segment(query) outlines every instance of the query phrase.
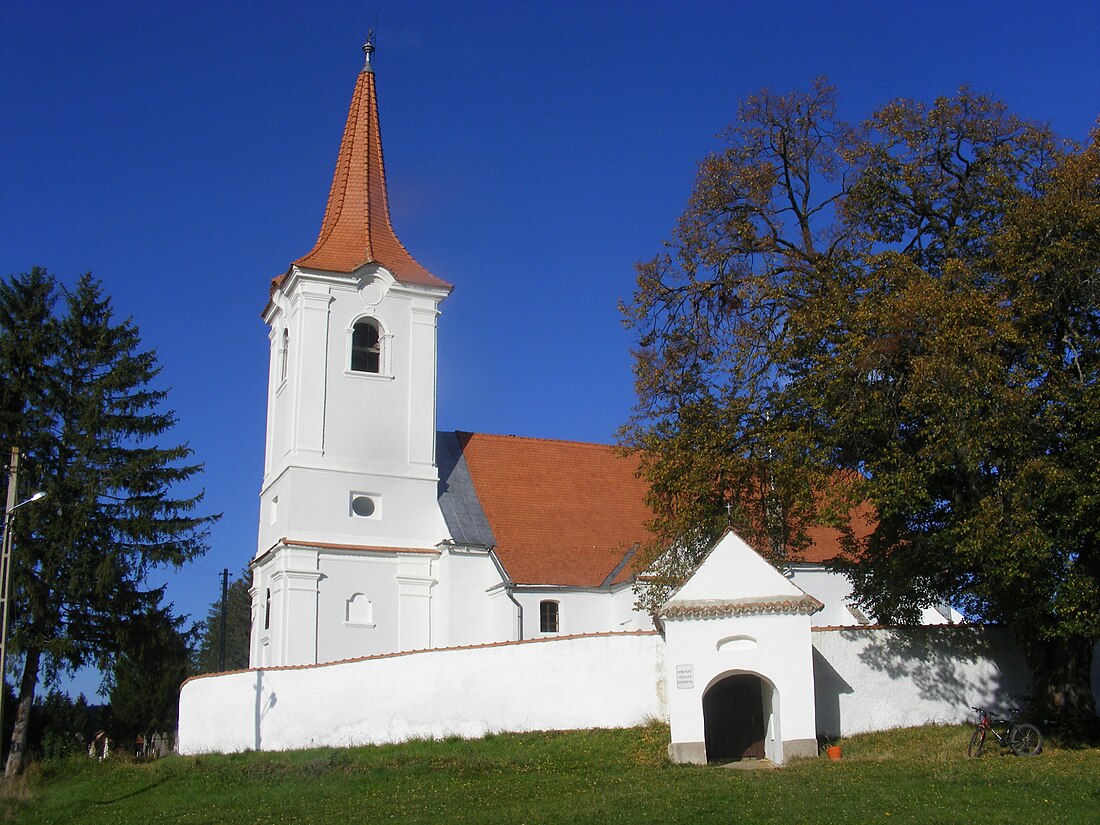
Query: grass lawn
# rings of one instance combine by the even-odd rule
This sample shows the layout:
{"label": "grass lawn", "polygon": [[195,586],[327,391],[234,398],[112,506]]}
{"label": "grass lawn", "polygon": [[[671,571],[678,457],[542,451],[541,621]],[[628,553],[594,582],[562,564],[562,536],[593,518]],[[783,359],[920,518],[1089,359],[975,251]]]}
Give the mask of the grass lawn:
{"label": "grass lawn", "polygon": [[816,759],[793,762],[780,770],[730,770],[719,767],[673,766],[666,761],[667,727],[654,725],[628,730],[491,736],[477,741],[445,740],[355,749],[169,758],[146,764],[78,759],[38,764],[23,779],[0,790],[0,805],[7,821],[31,823],[178,823],[519,822],[826,823],[1090,823],[1100,821],[1100,750],[1049,747],[1036,758],[1019,758],[993,750],[977,760],[965,757],[970,728],[933,726],[842,739],[843,761]]}

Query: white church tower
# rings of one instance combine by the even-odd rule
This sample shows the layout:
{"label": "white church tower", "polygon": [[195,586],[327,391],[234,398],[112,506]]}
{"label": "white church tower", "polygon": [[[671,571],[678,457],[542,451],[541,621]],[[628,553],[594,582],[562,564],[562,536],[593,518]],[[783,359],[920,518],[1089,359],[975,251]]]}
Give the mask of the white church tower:
{"label": "white church tower", "polygon": [[[416,262],[396,237],[389,216],[372,58],[373,44],[365,44],[366,62],[357,79],[321,229],[316,245],[273,282],[263,319],[271,327],[267,434],[257,554],[253,564],[251,666],[306,664],[338,658],[342,650],[355,649],[363,654],[431,646],[429,609],[439,544],[448,534],[437,502],[436,433],[436,346],[439,305],[452,288]],[[375,614],[397,617],[384,627],[375,621]]]}

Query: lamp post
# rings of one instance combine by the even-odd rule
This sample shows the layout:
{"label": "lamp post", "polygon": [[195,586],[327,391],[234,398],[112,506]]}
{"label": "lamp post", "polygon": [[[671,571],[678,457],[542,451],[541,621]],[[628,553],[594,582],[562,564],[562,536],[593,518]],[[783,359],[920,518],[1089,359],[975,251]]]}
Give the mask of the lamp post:
{"label": "lamp post", "polygon": [[11,554],[13,543],[13,524],[15,515],[19,508],[42,499],[47,495],[40,490],[24,501],[16,503],[19,455],[18,448],[12,447],[6,506],[4,518],[2,540],[0,544],[0,589],[0,646],[0,755],[3,749],[3,686],[5,682],[8,626],[11,580]]}

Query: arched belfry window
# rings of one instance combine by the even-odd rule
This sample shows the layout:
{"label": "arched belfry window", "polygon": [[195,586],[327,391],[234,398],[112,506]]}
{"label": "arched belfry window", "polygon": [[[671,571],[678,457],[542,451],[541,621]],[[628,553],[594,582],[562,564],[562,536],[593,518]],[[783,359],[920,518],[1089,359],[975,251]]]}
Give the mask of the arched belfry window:
{"label": "arched belfry window", "polygon": [[271,607],[271,590],[267,589],[266,591],[264,613],[264,630],[270,629]]}
{"label": "arched belfry window", "polygon": [[378,325],[373,319],[364,319],[355,323],[352,334],[351,355],[351,370],[357,372],[374,373],[381,373],[382,357],[382,336]]}

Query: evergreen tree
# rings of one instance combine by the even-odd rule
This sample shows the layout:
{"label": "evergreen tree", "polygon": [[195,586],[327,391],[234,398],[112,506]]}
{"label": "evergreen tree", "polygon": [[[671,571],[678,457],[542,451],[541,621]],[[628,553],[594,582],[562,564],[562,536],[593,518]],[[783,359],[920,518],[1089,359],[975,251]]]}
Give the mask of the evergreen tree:
{"label": "evergreen tree", "polygon": [[[251,570],[246,566],[234,581],[230,582],[227,592],[227,606],[225,626],[225,657],[224,670],[248,669],[251,622],[251,599],[249,592],[251,581]],[[195,668],[197,673],[210,673],[222,670],[219,665],[222,625],[222,601],[220,597],[211,604],[206,618],[199,630],[199,639],[195,657]]]}
{"label": "evergreen tree", "polygon": [[169,608],[157,608],[135,618],[124,627],[110,680],[111,684],[109,695],[113,731],[116,737],[127,738],[140,734],[149,743],[155,733],[173,733],[176,729],[180,686],[190,674],[191,644],[196,630],[184,631],[182,619],[172,615]]}
{"label": "evergreen tree", "polygon": [[[179,496],[173,492],[200,472],[186,445],[163,447],[156,443],[175,423],[174,414],[162,409],[167,393],[152,386],[159,372],[154,352],[141,350],[139,331],[130,319],[115,322],[110,303],[97,280],[85,274],[71,290],[61,290],[45,271],[39,269],[13,278],[0,288],[0,372],[5,386],[0,423],[4,445],[20,446],[23,456],[19,480],[21,491],[45,490],[47,502],[20,510],[12,568],[13,578],[10,638],[22,661],[16,717],[6,775],[18,773],[23,767],[31,705],[40,674],[51,682],[59,672],[92,663],[108,674],[113,670],[126,624],[159,608],[159,592],[145,588],[145,575],[157,564],[179,565],[204,553],[208,526],[215,517],[196,515],[202,491]],[[62,312],[52,311],[60,293]]]}
{"label": "evergreen tree", "polygon": [[89,706],[84,696],[80,695],[75,700],[60,691],[50,690],[43,700],[35,700],[30,726],[28,750],[47,759],[61,758],[85,753],[96,732],[106,724],[108,707],[100,705]]}
{"label": "evergreen tree", "polygon": [[[52,426],[49,410],[50,375],[58,350],[58,324],[53,312],[58,298],[55,280],[43,269],[36,267],[31,272],[0,281],[0,409],[0,437],[4,451],[4,465],[10,446],[19,446],[25,453],[48,449]],[[0,480],[6,490],[7,478]],[[22,489],[30,489],[29,484],[24,484]]]}

